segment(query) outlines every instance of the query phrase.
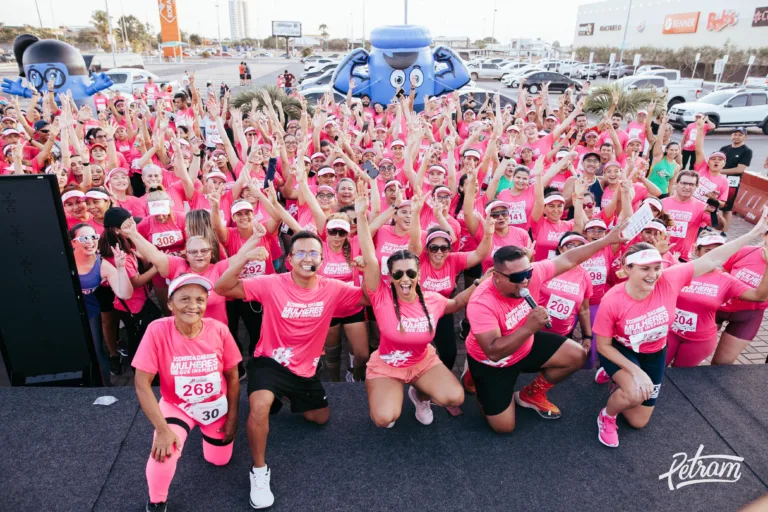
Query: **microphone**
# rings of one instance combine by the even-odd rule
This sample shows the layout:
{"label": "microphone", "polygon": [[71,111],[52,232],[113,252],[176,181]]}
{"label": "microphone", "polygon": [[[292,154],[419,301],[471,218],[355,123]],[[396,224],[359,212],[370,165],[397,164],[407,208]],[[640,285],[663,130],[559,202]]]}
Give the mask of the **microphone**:
{"label": "microphone", "polygon": [[[522,298],[526,301],[529,306],[533,309],[537,307],[537,305],[535,301],[532,297],[528,289],[526,288],[522,288],[519,293]],[[547,321],[545,325],[547,329],[551,329],[551,322]]]}
{"label": "microphone", "polygon": [[310,268],[311,271],[314,272],[317,270],[315,265],[311,265]]}

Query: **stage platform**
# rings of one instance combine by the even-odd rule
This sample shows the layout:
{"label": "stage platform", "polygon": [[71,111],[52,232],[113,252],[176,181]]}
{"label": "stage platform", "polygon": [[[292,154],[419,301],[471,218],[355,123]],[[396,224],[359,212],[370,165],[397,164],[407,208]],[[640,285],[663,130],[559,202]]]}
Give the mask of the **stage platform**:
{"label": "stage platform", "polygon": [[[406,397],[403,414],[393,429],[376,429],[369,418],[365,390],[363,384],[325,383],[331,408],[331,423],[321,428],[284,409],[272,418],[267,460],[271,468],[276,511],[448,511],[571,510],[670,511],[735,510],[768,492],[768,403],[768,366],[669,369],[653,419],[646,429],[634,430],[619,420],[621,445],[617,450],[604,447],[597,441],[596,416],[608,396],[608,387],[595,385],[592,372],[581,372],[552,391],[550,398],[563,409],[563,419],[546,422],[530,411],[518,408],[517,430],[504,437],[489,431],[472,396],[467,395],[463,416],[455,418],[436,407],[434,424],[424,427],[415,420],[413,406]],[[141,511],[146,501],[145,467],[153,432],[131,388],[77,389],[47,388],[0,388],[0,483],[0,511]],[[247,406],[244,392],[233,460],[225,467],[214,467],[203,461],[199,429],[190,434],[167,502],[171,511],[251,511],[248,501],[250,459],[245,430]],[[702,444],[702,456],[743,456],[738,482],[690,484],[670,491],[668,478],[658,478],[669,471],[678,453],[694,456]],[[93,401],[104,394],[119,398],[112,406],[93,406]],[[688,482],[675,473],[672,485]],[[705,466],[717,459],[702,459]]]}

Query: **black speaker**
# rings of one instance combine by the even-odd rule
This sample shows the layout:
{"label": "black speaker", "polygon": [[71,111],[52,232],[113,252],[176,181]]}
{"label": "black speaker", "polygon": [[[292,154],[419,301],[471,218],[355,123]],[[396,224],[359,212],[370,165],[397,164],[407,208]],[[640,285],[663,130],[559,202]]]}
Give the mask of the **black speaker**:
{"label": "black speaker", "polygon": [[56,179],[53,175],[0,176],[0,279],[3,285],[0,291],[0,350],[12,386],[27,385],[73,385],[98,386],[102,384],[93,342]]}

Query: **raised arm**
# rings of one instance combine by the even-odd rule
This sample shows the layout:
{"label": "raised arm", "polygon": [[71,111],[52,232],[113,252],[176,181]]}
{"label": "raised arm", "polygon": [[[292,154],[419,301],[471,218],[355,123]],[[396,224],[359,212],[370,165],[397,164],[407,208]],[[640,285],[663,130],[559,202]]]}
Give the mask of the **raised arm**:
{"label": "raised arm", "polygon": [[162,277],[168,277],[169,267],[169,257],[158,249],[138,232],[136,224],[132,218],[126,220],[121,227],[122,234],[129,238],[143,258],[157,268],[157,270]]}
{"label": "raised arm", "polygon": [[482,240],[475,250],[469,253],[467,257],[467,268],[471,268],[480,263],[490,256],[492,249],[492,241],[495,230],[495,219],[489,215],[484,220],[484,232]]}
{"label": "raised arm", "polygon": [[357,215],[358,235],[358,239],[365,266],[363,272],[364,284],[364,288],[372,292],[377,291],[381,281],[381,271],[376,254],[375,247],[370,230],[366,214],[368,207],[366,195],[358,195],[355,201],[355,210]]}
{"label": "raised arm", "polygon": [[706,155],[704,151],[704,139],[705,135],[704,133],[705,119],[702,117],[698,117],[695,122],[697,127],[697,133],[696,137],[695,148],[696,156],[695,165],[699,165],[702,163],[706,162]]}
{"label": "raised arm", "polygon": [[410,234],[408,249],[419,257],[423,251],[422,232],[420,220],[420,216],[424,203],[423,196],[413,196],[411,207],[412,219],[409,235]]}
{"label": "raised arm", "polygon": [[694,270],[694,277],[700,276],[720,267],[732,256],[740,249],[746,246],[752,239],[765,233],[768,228],[768,206],[763,211],[761,217],[754,227],[746,234],[727,243],[722,245],[702,256],[693,260]]}
{"label": "raised arm", "polygon": [[126,255],[119,246],[113,246],[112,249],[114,256],[115,266],[103,259],[101,261],[101,273],[107,280],[111,288],[117,297],[123,300],[128,300],[133,294],[134,290],[125,267]]}
{"label": "raised arm", "polygon": [[624,242],[628,240],[622,238],[621,233],[628,224],[628,220],[620,225],[613,228],[606,236],[601,239],[570,250],[558,256],[553,260],[555,264],[555,275],[559,275],[573,268],[587,260],[593,255],[605,247],[615,244]]}

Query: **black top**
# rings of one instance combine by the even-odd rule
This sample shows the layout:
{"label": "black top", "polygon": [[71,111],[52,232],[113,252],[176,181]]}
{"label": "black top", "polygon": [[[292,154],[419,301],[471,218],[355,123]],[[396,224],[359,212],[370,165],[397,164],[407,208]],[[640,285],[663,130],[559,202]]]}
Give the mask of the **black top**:
{"label": "black top", "polygon": [[753,152],[746,144],[739,147],[734,147],[731,145],[724,146],[719,150],[726,155],[725,169],[730,169],[734,168],[741,164],[742,164],[748,167],[751,163]]}

